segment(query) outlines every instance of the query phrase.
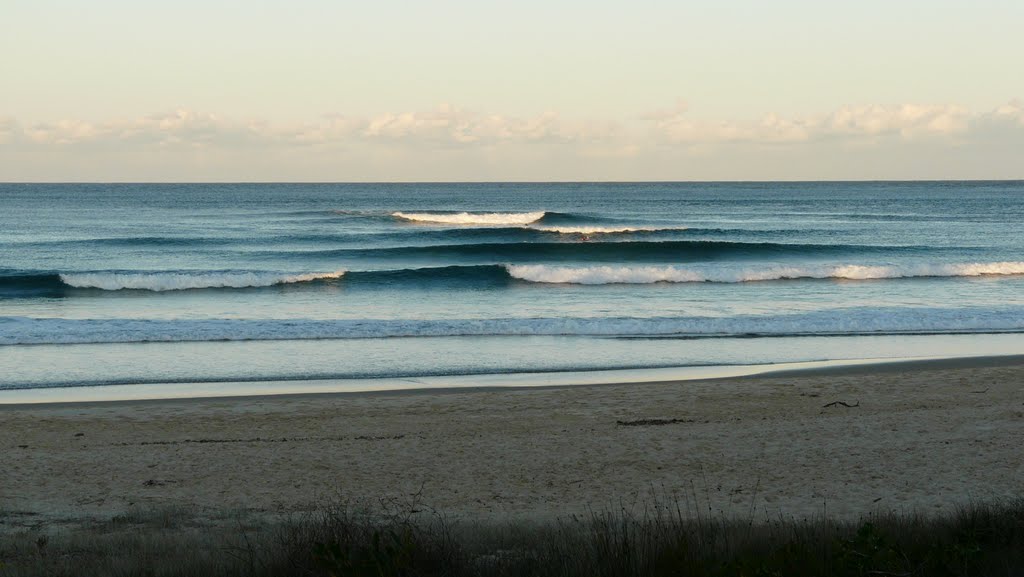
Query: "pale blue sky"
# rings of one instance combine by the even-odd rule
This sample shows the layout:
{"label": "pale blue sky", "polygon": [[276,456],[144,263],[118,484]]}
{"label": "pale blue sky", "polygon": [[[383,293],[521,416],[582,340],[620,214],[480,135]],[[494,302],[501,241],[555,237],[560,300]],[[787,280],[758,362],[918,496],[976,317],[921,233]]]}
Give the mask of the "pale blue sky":
{"label": "pale blue sky", "polygon": [[[492,1],[442,0],[429,2],[225,1],[5,0],[0,7],[0,143],[17,162],[0,160],[0,179],[94,178],[108,174],[123,134],[166,129],[169,113],[211,119],[200,129],[206,139],[192,143],[195,131],[176,133],[175,142],[216,148],[198,168],[195,151],[187,159],[163,149],[166,171],[154,158],[136,158],[135,177],[245,179],[243,157],[216,169],[217,155],[239,156],[244,146],[254,161],[277,162],[288,178],[398,180],[439,177],[459,179],[459,166],[434,128],[452,137],[455,125],[476,125],[474,138],[454,138],[465,158],[465,177],[635,178],[672,176],[680,156],[727,154],[709,143],[778,144],[779,136],[758,131],[769,114],[797,123],[836,124],[828,116],[849,108],[903,118],[881,132],[902,136],[905,152],[922,147],[920,134],[956,136],[964,154],[963,174],[993,170],[978,157],[977,126],[999,133],[981,144],[1018,143],[1024,120],[1014,108],[991,122],[994,111],[1024,97],[1023,1],[795,1]],[[338,153],[316,148],[321,160],[279,150],[291,139],[307,142],[313,125],[320,144],[331,142],[372,159],[373,171],[335,170]],[[430,138],[420,129],[391,131],[394,142],[365,142],[367,127],[379,118],[429,114]],[[409,166],[407,154],[444,155],[454,172],[435,176]],[[835,136],[834,126],[804,138],[781,137],[793,148],[813,146],[818,138]],[[756,163],[735,167],[735,178],[774,177]],[[563,175],[545,164],[554,147],[571,161]],[[352,125],[326,134],[321,124],[340,115]],[[919,112],[897,113],[901,107],[942,106],[923,121]],[[674,132],[651,124],[659,117],[677,115]],[[626,162],[613,176],[596,156]],[[514,134],[486,119],[496,116],[519,125]],[[90,154],[97,173],[72,168]],[[837,157],[829,157],[837,177],[850,172]],[[547,117],[543,136],[523,127]],[[251,143],[254,124],[261,126],[258,144]],[[1013,175],[1014,166],[999,166],[1002,176]],[[695,125],[679,132],[680,118]],[[804,176],[794,163],[791,177]]]}

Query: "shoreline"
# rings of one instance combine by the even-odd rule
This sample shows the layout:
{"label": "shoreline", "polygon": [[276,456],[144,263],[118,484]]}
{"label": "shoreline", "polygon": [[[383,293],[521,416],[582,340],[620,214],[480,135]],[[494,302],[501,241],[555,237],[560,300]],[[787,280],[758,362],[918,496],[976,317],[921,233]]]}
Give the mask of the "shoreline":
{"label": "shoreline", "polygon": [[[628,385],[646,385],[685,382],[693,383],[731,379],[779,378],[821,375],[864,375],[903,371],[1011,366],[1024,363],[1024,353],[996,355],[847,359],[742,365],[719,365],[585,371],[560,371],[536,373],[515,373],[357,379],[332,379],[158,383],[46,387],[0,390],[0,411],[39,406],[61,406],[202,401],[220,399],[255,400],[270,398],[290,399],[308,396],[356,396],[411,395],[531,390]],[[78,398],[53,400],[59,396],[69,396]]]}

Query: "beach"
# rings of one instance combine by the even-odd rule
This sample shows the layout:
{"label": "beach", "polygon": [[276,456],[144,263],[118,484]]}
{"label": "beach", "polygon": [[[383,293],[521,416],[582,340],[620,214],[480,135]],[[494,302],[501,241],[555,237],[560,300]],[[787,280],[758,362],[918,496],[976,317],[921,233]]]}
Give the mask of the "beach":
{"label": "beach", "polygon": [[8,2],[3,11],[0,116],[0,577],[867,577],[1024,577],[1024,144],[1024,76],[1011,73],[1024,50],[1024,2],[859,3],[839,9],[805,2],[387,3],[69,2]]}
{"label": "beach", "polygon": [[95,403],[0,406],[4,461],[0,474],[0,505],[5,529],[63,524],[161,507],[185,507],[203,516],[228,509],[271,515],[301,512],[329,499],[371,504],[383,499],[410,499],[457,519],[547,521],[600,509],[640,506],[653,498],[671,497],[704,514],[757,519],[817,517],[856,518],[873,512],[948,513],[967,503],[1011,498],[1024,490],[1024,358],[1018,356],[887,364],[717,380],[525,389],[417,391]]}

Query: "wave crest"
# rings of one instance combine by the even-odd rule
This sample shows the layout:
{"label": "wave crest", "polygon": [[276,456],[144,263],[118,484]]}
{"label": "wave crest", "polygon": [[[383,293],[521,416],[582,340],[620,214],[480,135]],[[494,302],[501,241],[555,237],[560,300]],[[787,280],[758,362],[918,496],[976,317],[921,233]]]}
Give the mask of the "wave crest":
{"label": "wave crest", "polygon": [[404,220],[417,222],[466,225],[524,225],[532,223],[544,218],[546,213],[542,212],[514,213],[470,213],[466,212],[454,213],[416,213],[394,212],[391,216]]}
{"label": "wave crest", "polygon": [[624,226],[542,226],[534,225],[527,228],[534,230],[545,232],[564,234],[609,234],[643,232],[679,231],[688,229],[685,227]]}
{"label": "wave crest", "polygon": [[1024,275],[1024,262],[993,262],[985,263],[895,265],[836,265],[794,266],[778,265],[759,268],[688,268],[673,266],[602,266],[580,267],[537,265],[505,265],[511,277],[530,282],[562,284],[632,284],[705,282],[730,283],[796,279],[841,279],[862,280],[931,277],[963,277]]}
{"label": "wave crest", "polygon": [[71,287],[80,288],[91,288],[114,291],[119,290],[145,290],[157,292],[180,290],[214,288],[236,288],[263,287],[282,284],[288,284],[340,278],[346,271],[340,271],[299,274],[289,274],[262,272],[169,272],[147,273],[137,272],[127,273],[105,272],[73,273],[60,274],[60,280]]}

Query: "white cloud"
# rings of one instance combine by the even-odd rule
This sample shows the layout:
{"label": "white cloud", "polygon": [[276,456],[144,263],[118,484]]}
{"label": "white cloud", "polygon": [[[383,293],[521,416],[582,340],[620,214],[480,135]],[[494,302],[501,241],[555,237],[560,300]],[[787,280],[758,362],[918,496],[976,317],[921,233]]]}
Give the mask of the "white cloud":
{"label": "white cloud", "polygon": [[[216,115],[185,110],[180,110],[133,119],[101,123],[68,120],[33,124],[20,132],[35,144],[78,144],[92,142],[134,141],[167,145],[179,144],[202,145],[221,143],[259,142],[266,145],[283,146],[291,144],[323,144],[361,141],[393,144],[458,146],[498,144],[508,142],[567,142],[603,139],[617,134],[617,125],[613,122],[564,122],[553,112],[526,118],[477,113],[448,106],[442,106],[431,111],[390,113],[365,118],[336,115],[325,116],[316,121],[290,126],[278,126],[262,121],[241,121],[221,118]],[[14,120],[0,123],[0,134],[19,132]]]}
{"label": "white cloud", "polygon": [[840,135],[863,136],[896,135],[907,138],[929,134],[936,135],[949,135],[961,133],[967,130],[971,116],[965,108],[948,105],[919,105],[908,104],[896,107],[874,106],[846,107],[831,114],[819,123],[818,130],[824,135]]}
{"label": "white cloud", "polygon": [[463,146],[468,145],[493,145],[505,142],[563,142],[577,140],[586,137],[585,131],[575,129],[562,121],[557,114],[550,112],[527,118],[510,117],[498,114],[488,114],[465,110],[447,105],[443,105],[434,110],[419,112],[389,113],[368,118],[361,133],[365,138],[412,142],[426,142],[441,145]]}
{"label": "white cloud", "polygon": [[95,139],[102,132],[91,124],[86,122],[69,120],[52,123],[44,123],[32,125],[24,130],[24,136],[31,141],[42,144],[51,144],[66,145]]}
{"label": "white cloud", "polygon": [[2,144],[13,141],[22,132],[17,122],[14,118],[4,118],[0,117],[0,144]]}
{"label": "white cloud", "polygon": [[194,145],[201,145],[219,141],[237,141],[239,134],[259,134],[258,126],[235,122],[225,122],[210,114],[201,114],[184,110],[133,119],[98,123],[75,120],[65,120],[49,123],[37,123],[24,128],[23,135],[31,142],[44,145],[70,145],[94,143],[127,142],[158,144],[175,144],[186,143]]}
{"label": "white cloud", "polygon": [[[946,137],[964,134],[981,115],[972,114],[962,107],[950,105],[924,105],[907,104],[898,106],[850,106],[841,108],[831,113],[803,118],[784,118],[771,113],[756,121],[747,122],[727,121],[716,122],[692,119],[685,109],[670,115],[662,113],[646,116],[654,122],[653,128],[657,137],[664,142],[687,144],[730,143],[743,142],[768,144],[781,143],[797,143],[826,138],[845,139],[892,137],[907,139],[927,137]],[[1003,116],[1013,116],[1018,109],[1003,106]]]}
{"label": "white cloud", "polygon": [[1014,100],[996,109],[991,113],[982,118],[985,120],[997,123],[1015,123],[1020,127],[1024,128],[1024,103],[1018,100]]}
{"label": "white cloud", "polygon": [[384,180],[406,179],[647,179],[848,178],[862,170],[864,178],[912,177],[976,177],[1024,176],[1016,152],[1024,148],[1024,104],[1016,100],[981,113],[950,105],[847,106],[828,113],[795,118],[769,114],[753,120],[715,120],[697,117],[681,99],[671,106],[633,119],[563,117],[553,111],[524,117],[445,106],[427,110],[363,116],[334,114],[288,124],[180,110],[122,120],[33,122],[0,116],[0,180],[39,179],[268,179]]}

